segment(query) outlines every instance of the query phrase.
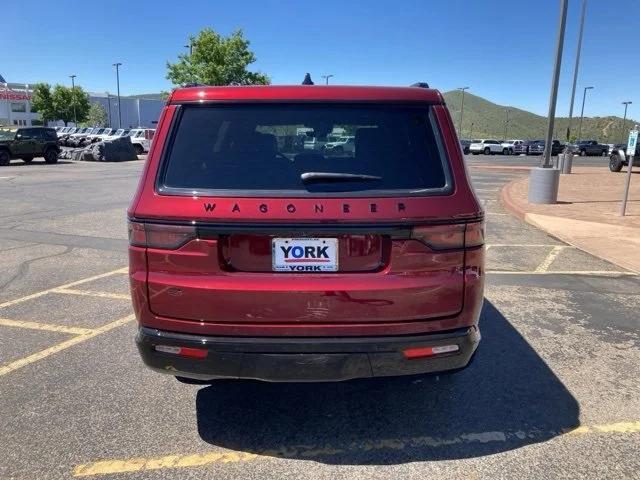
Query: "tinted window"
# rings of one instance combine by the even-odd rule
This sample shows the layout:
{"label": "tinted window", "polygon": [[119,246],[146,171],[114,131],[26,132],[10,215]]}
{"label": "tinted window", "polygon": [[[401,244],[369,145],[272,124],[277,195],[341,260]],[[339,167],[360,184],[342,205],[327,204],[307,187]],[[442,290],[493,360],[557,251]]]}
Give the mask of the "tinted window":
{"label": "tinted window", "polygon": [[[307,193],[391,190],[416,191],[446,187],[445,172],[428,108],[349,105],[228,105],[206,107],[184,106],[182,116],[176,129],[172,148],[165,162],[162,183],[164,187],[192,190],[213,190],[258,191],[281,191]],[[335,153],[325,149],[326,140],[338,128],[354,137],[355,151],[345,150]],[[302,180],[301,175],[309,172],[366,175],[376,178],[346,180],[344,175],[337,179],[318,178]],[[310,144],[309,138],[297,135],[303,128],[316,141]]]}

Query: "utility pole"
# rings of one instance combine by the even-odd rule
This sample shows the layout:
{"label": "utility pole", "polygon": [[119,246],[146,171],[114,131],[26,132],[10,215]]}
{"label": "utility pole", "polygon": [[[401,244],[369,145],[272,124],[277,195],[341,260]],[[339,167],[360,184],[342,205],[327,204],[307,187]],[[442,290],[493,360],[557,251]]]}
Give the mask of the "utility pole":
{"label": "utility pole", "polygon": [[623,122],[622,123],[621,142],[619,143],[623,143],[624,142],[625,122],[626,124],[627,109],[629,104],[632,104],[632,101],[626,101],[621,103],[625,105],[625,106]]}
{"label": "utility pole", "polygon": [[191,43],[188,45],[186,45],[183,47],[189,49],[189,56],[192,56],[193,50],[193,43],[189,42]]}
{"label": "utility pole", "polygon": [[464,101],[465,91],[471,87],[466,86],[468,87],[459,87],[458,90],[462,91],[460,116],[458,130],[461,137],[462,135],[462,123],[463,119]]}
{"label": "utility pole", "polygon": [[593,86],[589,86],[584,88],[583,95],[581,113],[579,125],[578,135],[577,140],[581,140],[581,134],[584,111],[584,110],[586,95],[587,90],[593,89],[594,87]]}
{"label": "utility pole", "polygon": [[119,62],[112,65],[116,67],[117,85],[117,89],[118,111],[119,128],[122,128],[121,117],[121,103],[120,94],[119,73],[119,67],[123,64]]}
{"label": "utility pole", "polygon": [[329,78],[334,77],[334,75],[333,74],[330,74],[326,75],[320,75],[322,76],[320,77],[325,79],[325,84],[328,85],[329,83]]}
{"label": "utility pole", "polygon": [[77,119],[75,101],[75,86],[74,79],[78,76],[74,74],[70,75],[70,76],[72,84],[72,102],[74,117],[74,123],[77,127]]}
{"label": "utility pole", "polygon": [[575,63],[573,81],[571,97],[569,115],[568,124],[566,134],[566,140],[570,142],[570,134],[573,110],[575,95],[577,80],[579,69],[579,64],[580,60],[583,35],[584,24],[586,11],[587,0],[582,0],[582,6],[581,19],[580,23],[578,41],[576,57],[576,61]]}

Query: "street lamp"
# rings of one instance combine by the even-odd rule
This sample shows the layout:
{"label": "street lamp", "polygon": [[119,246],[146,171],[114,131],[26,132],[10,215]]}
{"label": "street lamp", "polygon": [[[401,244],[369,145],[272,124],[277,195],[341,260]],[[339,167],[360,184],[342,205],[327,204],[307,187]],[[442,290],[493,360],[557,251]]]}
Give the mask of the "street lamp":
{"label": "street lamp", "polygon": [[108,110],[109,126],[111,129],[112,125],[111,104],[111,96],[109,92],[106,92],[107,96],[108,104]]}
{"label": "street lamp", "polygon": [[547,128],[545,142],[544,158],[540,167],[533,168],[530,173],[528,195],[528,202],[535,204],[553,204],[557,202],[560,173],[558,169],[552,168],[551,155],[557,100],[558,85],[559,81],[562,59],[568,4],[568,0],[559,0],[559,17],[554,60],[554,65],[551,83],[547,121]]}
{"label": "street lamp", "polygon": [[325,84],[328,85],[329,83],[329,78],[333,77],[335,75],[331,74],[327,74],[329,75],[320,75],[322,76],[320,77],[325,79]]}
{"label": "street lamp", "polygon": [[193,43],[188,44],[190,45],[184,45],[184,49],[185,48],[189,49],[189,56],[191,56],[193,51]]}
{"label": "street lamp", "polygon": [[117,87],[117,94],[118,108],[118,112],[119,128],[122,128],[121,117],[121,102],[120,95],[119,74],[119,67],[123,64],[119,62],[112,65],[116,67]]}
{"label": "street lamp", "polygon": [[581,139],[581,133],[583,118],[586,95],[587,90],[593,89],[594,87],[593,86],[589,86],[584,88],[581,112],[577,141]]}
{"label": "street lamp", "polygon": [[509,113],[510,111],[509,109],[505,109],[506,115],[506,119],[504,122],[505,126],[504,133],[504,139],[506,142],[508,130],[509,117]]}
{"label": "street lamp", "polygon": [[73,74],[69,76],[71,78],[72,86],[72,102],[74,117],[74,122],[77,127],[77,119],[75,103],[75,85],[74,81],[77,76],[78,75]]}
{"label": "street lamp", "polygon": [[632,104],[632,101],[626,101],[621,103],[625,105],[624,116],[622,124],[621,139],[621,143],[624,143],[625,136],[624,134],[625,130],[625,126],[627,113],[627,109],[629,104]]}
{"label": "street lamp", "polygon": [[462,91],[461,105],[460,116],[458,129],[461,136],[462,136],[462,123],[463,119],[464,101],[465,91],[471,87],[466,86],[468,87],[459,87],[458,90]]}
{"label": "street lamp", "polygon": [[566,135],[566,140],[570,142],[570,135],[571,125],[577,80],[578,75],[581,50],[583,36],[583,32],[586,9],[587,0],[583,0],[582,5],[581,19],[580,24],[576,57],[576,61],[575,63],[573,81],[571,97],[569,115],[567,128]]}

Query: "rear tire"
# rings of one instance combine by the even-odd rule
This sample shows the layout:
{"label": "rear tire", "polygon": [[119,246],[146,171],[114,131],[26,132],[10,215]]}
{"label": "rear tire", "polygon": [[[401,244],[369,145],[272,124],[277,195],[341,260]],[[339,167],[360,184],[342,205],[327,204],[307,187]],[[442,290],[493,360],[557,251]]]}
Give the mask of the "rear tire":
{"label": "rear tire", "polygon": [[139,144],[134,144],[133,147],[136,154],[137,155],[142,155],[144,154],[144,150],[142,146]]}
{"label": "rear tire", "polygon": [[510,155],[510,150],[508,148],[504,148],[502,153],[504,154],[502,155]]}
{"label": "rear tire", "polygon": [[58,162],[58,152],[53,148],[48,148],[44,153],[44,155],[45,163],[50,164],[54,164]]}
{"label": "rear tire", "polygon": [[489,147],[486,147],[484,150],[484,154],[487,155],[491,155],[491,151]]}
{"label": "rear tire", "polygon": [[6,150],[0,150],[0,166],[5,166],[9,165],[10,161],[10,155],[8,151]]}
{"label": "rear tire", "polygon": [[612,155],[610,159],[609,166],[610,171],[613,172],[619,172],[622,170],[623,164],[619,156],[617,155]]}

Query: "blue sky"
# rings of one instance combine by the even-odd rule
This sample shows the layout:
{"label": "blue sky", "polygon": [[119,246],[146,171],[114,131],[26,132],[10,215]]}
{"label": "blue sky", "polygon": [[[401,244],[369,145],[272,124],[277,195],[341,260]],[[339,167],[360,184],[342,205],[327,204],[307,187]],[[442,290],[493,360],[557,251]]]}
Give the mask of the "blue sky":
{"label": "blue sky", "polygon": [[[559,10],[559,0],[510,0],[314,1],[302,2],[267,0],[215,1],[111,1],[104,3],[57,0],[53,2],[23,0],[2,6],[3,47],[0,51],[0,72],[8,81],[70,83],[68,75],[75,72],[77,82],[89,91],[116,91],[113,62],[121,61],[121,93],[128,94],[155,92],[172,88],[165,78],[167,60],[174,61],[190,35],[207,26],[225,34],[242,27],[258,59],[252,68],[268,74],[276,84],[299,83],[307,70],[317,82],[322,74],[335,74],[332,83],[349,84],[404,85],[423,80],[444,91],[461,86],[471,86],[470,92],[496,102],[546,114]],[[584,115],[622,114],[624,99],[638,102],[630,106],[630,115],[640,119],[640,68],[637,54],[630,49],[640,30],[639,0],[589,0],[576,105],[578,110],[583,86],[592,85]],[[557,115],[567,115],[577,37],[580,5],[578,0],[570,1]]]}

